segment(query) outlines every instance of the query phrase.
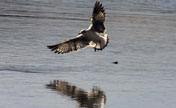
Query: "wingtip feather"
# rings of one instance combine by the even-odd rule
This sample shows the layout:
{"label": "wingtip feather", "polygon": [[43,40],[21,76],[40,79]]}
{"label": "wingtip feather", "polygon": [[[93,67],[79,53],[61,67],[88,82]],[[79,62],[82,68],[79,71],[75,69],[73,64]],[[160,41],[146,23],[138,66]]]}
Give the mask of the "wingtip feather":
{"label": "wingtip feather", "polygon": [[57,49],[57,45],[48,45],[47,47],[49,50],[50,48],[52,52],[53,51]]}
{"label": "wingtip feather", "polygon": [[104,7],[103,7],[102,3],[99,2],[101,1],[96,1],[96,2],[93,9],[93,14],[97,14],[97,13],[101,12],[105,13]]}

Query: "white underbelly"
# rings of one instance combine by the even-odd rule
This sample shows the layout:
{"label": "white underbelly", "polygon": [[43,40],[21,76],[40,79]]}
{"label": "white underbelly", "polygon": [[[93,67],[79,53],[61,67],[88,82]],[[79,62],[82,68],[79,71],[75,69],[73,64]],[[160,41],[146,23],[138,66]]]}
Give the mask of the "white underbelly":
{"label": "white underbelly", "polygon": [[108,35],[106,34],[101,35],[97,33],[90,31],[88,32],[87,32],[86,36],[88,40],[90,40],[89,46],[90,45],[92,47],[99,49],[105,48],[104,47],[104,45],[105,47],[108,41]]}

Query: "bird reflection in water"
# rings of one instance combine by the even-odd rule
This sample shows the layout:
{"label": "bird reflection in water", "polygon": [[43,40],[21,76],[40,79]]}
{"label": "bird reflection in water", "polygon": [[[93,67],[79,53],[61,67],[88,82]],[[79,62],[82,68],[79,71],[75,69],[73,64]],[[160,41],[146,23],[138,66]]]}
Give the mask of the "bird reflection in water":
{"label": "bird reflection in water", "polygon": [[57,80],[53,80],[55,81],[49,82],[51,83],[46,85],[48,89],[49,88],[57,91],[63,95],[67,96],[74,100],[78,103],[79,107],[90,108],[104,108],[104,105],[106,101],[106,97],[103,91],[102,92],[99,88],[95,87],[89,91],[84,91],[83,89],[76,87],[78,86],[72,85],[69,83],[65,81]]}

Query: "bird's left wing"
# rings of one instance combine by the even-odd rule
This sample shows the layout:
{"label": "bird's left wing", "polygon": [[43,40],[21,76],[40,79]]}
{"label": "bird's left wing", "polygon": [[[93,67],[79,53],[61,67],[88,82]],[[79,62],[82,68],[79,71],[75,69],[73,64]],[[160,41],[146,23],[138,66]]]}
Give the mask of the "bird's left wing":
{"label": "bird's left wing", "polygon": [[97,0],[94,6],[93,11],[91,18],[92,23],[92,27],[96,32],[103,33],[105,30],[104,22],[105,20],[105,12],[104,8],[100,2],[98,1]]}
{"label": "bird's left wing", "polygon": [[60,54],[67,53],[71,51],[76,51],[83,48],[87,47],[89,45],[89,41],[83,36],[79,36],[79,37],[74,38],[61,43],[55,45],[47,46],[47,47],[56,53]]}

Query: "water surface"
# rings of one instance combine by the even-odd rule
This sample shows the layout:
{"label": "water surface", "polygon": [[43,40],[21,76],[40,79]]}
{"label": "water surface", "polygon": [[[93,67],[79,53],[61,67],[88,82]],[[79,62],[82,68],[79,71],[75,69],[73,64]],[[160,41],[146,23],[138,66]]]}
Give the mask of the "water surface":
{"label": "water surface", "polygon": [[[55,54],[46,48],[47,45],[55,44],[61,42],[66,39],[74,37],[82,29],[86,29],[90,23],[89,19],[95,0],[31,0],[1,0],[0,3],[0,85],[0,107],[3,108],[63,108],[77,108],[81,107],[94,108],[98,107],[111,108],[176,108],[176,62],[176,5],[175,0],[108,0],[110,1],[101,0],[106,9],[107,19],[105,22],[110,39],[110,43],[103,51],[95,52],[90,48],[85,49],[78,52],[74,52],[62,55]],[[91,106],[85,105],[81,106],[75,95],[68,95],[57,89],[53,90],[45,86],[54,80],[61,81],[68,83],[66,87],[74,87],[79,88],[78,91],[83,91],[83,96],[88,97],[92,90],[99,91],[103,98],[99,98],[98,103],[104,103],[98,106],[93,105]],[[90,98],[92,104],[97,102],[95,98]],[[113,64],[116,60],[119,64]],[[88,103],[89,97],[88,100],[83,102]]]}

